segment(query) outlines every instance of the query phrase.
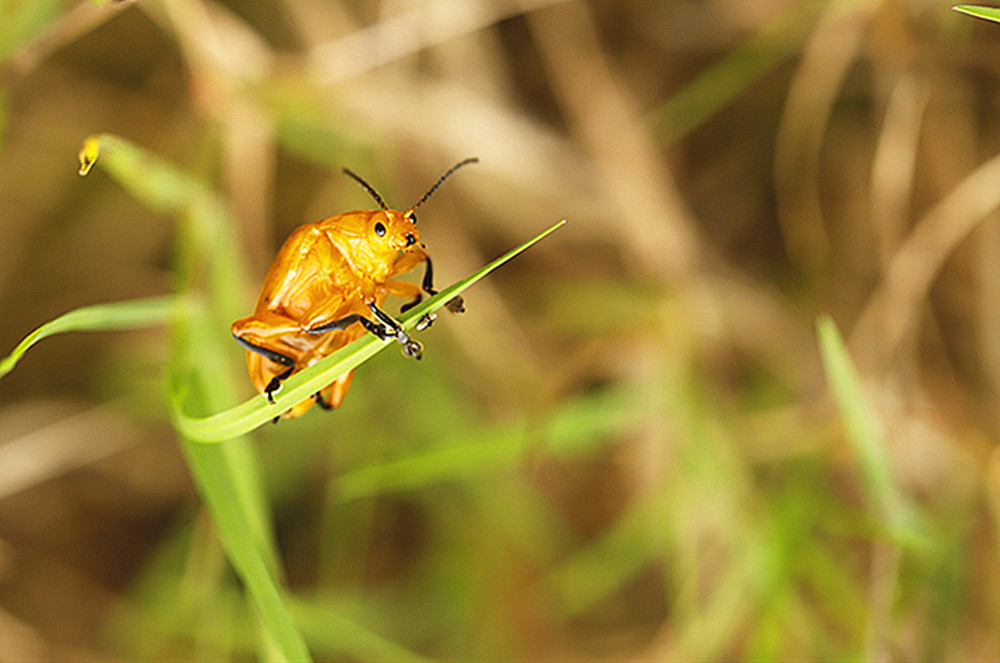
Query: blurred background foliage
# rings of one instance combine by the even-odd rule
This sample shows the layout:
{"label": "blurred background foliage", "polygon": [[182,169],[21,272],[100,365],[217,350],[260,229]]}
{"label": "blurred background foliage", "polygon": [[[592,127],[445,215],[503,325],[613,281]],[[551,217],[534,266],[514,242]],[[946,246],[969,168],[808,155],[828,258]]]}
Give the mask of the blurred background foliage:
{"label": "blurred background foliage", "polygon": [[[193,174],[223,195],[238,225],[233,230],[252,277],[233,296],[248,314],[271,256],[294,226],[372,203],[339,167],[363,174],[393,206],[406,207],[449,165],[469,155],[482,161],[448,182],[423,209],[419,223],[444,286],[565,216],[568,226],[466,293],[467,315],[446,316],[426,334],[420,364],[385,351],[360,369],[342,409],[262,428],[256,438],[297,623],[318,660],[451,659],[474,660],[994,660],[1000,658],[998,390],[1000,386],[1000,26],[975,21],[928,0],[274,0],[6,1],[0,4],[0,355],[41,323],[78,306],[168,293],[177,284],[175,225],[98,171],[83,181],[75,173],[81,139],[100,130],[119,134]],[[202,508],[167,414],[165,367],[174,349],[163,330],[68,335],[47,340],[0,382],[0,660],[244,659],[259,650],[253,619]],[[813,325],[828,312],[846,333],[877,428],[864,448],[841,421],[823,371]],[[920,513],[921,540],[899,537],[878,496],[894,496]],[[226,356],[210,358],[251,396],[240,347],[229,342]]]}

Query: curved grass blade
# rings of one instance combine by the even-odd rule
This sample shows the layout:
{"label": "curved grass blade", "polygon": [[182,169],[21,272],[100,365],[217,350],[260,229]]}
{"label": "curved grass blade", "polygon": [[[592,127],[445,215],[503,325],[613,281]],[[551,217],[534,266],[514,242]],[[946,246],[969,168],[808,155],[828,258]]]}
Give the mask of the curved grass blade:
{"label": "curved grass blade", "polygon": [[[173,421],[178,431],[187,438],[202,442],[219,442],[248,432],[270,421],[300,401],[308,398],[341,375],[363,363],[389,345],[371,335],[367,335],[326,358],[315,365],[288,379],[272,405],[259,395],[224,412],[201,418],[188,416],[183,410],[184,390],[182,385],[173,385],[171,408]],[[562,220],[542,233],[498,258],[464,279],[459,281],[402,315],[398,320],[405,329],[413,328],[423,315],[431,313],[502,265],[562,226],[566,220]]]}
{"label": "curved grass blade", "polygon": [[[111,133],[88,137],[80,153],[80,175],[84,175],[98,162],[108,175],[147,207],[172,219],[176,227],[174,286],[192,306],[172,320],[173,349],[167,366],[171,384],[182,382],[190,387],[192,405],[211,412],[236,399],[237,387],[226,350],[227,338],[217,333],[236,317],[238,295],[245,284],[243,264],[232,231],[234,224],[225,200],[199,180],[156,154]],[[238,436],[225,445],[209,446],[182,438],[180,443],[196,486],[217,527],[219,539],[259,621],[259,655],[265,660],[310,661],[309,649],[290,612],[271,515],[261,478],[260,460],[250,439]]]}
{"label": "curved grass blade", "polygon": [[952,10],[975,17],[995,22],[1000,22],[1000,9],[996,8],[979,6],[965,5],[952,6]]}
{"label": "curved grass blade", "polygon": [[0,378],[10,372],[29,348],[43,339],[58,333],[73,331],[107,331],[142,328],[166,323],[177,313],[179,306],[179,298],[172,296],[150,298],[87,306],[71,311],[40,326],[23,339],[8,356],[0,360]]}

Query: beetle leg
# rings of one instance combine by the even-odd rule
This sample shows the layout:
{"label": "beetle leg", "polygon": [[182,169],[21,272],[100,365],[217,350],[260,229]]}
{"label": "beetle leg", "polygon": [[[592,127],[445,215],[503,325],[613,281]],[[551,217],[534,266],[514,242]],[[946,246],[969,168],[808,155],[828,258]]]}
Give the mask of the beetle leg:
{"label": "beetle leg", "polygon": [[400,313],[403,313],[415,306],[421,302],[423,298],[423,294],[417,294],[412,301],[403,304],[400,308]]}
{"label": "beetle leg", "polygon": [[390,330],[366,317],[355,312],[331,322],[315,327],[307,329],[307,333],[314,334],[320,334],[332,331],[343,330],[355,323],[360,323],[368,331],[372,333],[382,340],[388,340],[395,337],[395,330]]}
{"label": "beetle leg", "polygon": [[295,361],[292,357],[264,347],[255,344],[234,334],[235,340],[246,349],[261,355],[273,362],[285,366],[294,367]]}
{"label": "beetle leg", "polygon": [[[422,283],[422,289],[431,296],[438,294],[438,292],[433,286],[433,267],[429,255],[426,259],[426,268]],[[447,302],[445,306],[451,312],[456,314],[465,312],[464,301],[461,296],[457,296]]]}
{"label": "beetle leg", "polygon": [[264,392],[271,406],[275,404],[273,394],[280,391],[283,381],[289,377],[294,372],[294,366],[290,366],[287,370],[280,374],[273,377],[265,388]]}
{"label": "beetle leg", "polygon": [[319,334],[339,330],[343,330],[353,324],[362,320],[363,316],[357,313],[352,313],[348,315],[328,323],[319,326],[306,329],[306,332],[312,334]]}
{"label": "beetle leg", "polygon": [[[426,264],[424,275],[421,284],[421,289],[429,295],[433,297],[438,292],[433,286],[433,265],[430,257],[425,255],[424,259]],[[436,314],[427,314],[417,324],[416,329],[421,331],[427,329],[432,325],[436,318]],[[418,294],[415,300],[400,310],[403,311],[419,303],[422,299],[422,295]]]}
{"label": "beetle leg", "polygon": [[372,303],[368,303],[368,307],[380,322],[388,329],[388,333],[387,337],[392,337],[403,346],[403,354],[406,356],[411,356],[419,360],[422,356],[422,345],[417,341],[409,337],[397,321]]}
{"label": "beetle leg", "polygon": [[[426,266],[420,289],[414,295],[413,300],[403,305],[400,309],[401,314],[418,304],[423,300],[423,293],[433,296],[439,293],[433,286],[433,264],[428,255],[424,254],[411,254],[396,262],[397,273],[411,269],[410,261],[419,260],[426,262]],[[461,313],[465,311],[461,296],[457,296],[447,302],[445,306],[453,313]],[[427,314],[417,323],[416,331],[422,331],[430,327],[436,318],[436,314]],[[392,292],[405,297],[412,292],[413,288],[405,288],[406,292]]]}
{"label": "beetle leg", "polygon": [[270,404],[274,404],[273,394],[280,390],[282,382],[286,379],[293,373],[295,366],[295,361],[292,357],[270,349],[255,344],[234,334],[235,340],[246,349],[262,356],[275,363],[288,367],[287,370],[278,375],[274,376],[266,386],[264,392]]}
{"label": "beetle leg", "polygon": [[[411,308],[420,303],[423,299],[423,293],[421,287],[406,281],[388,281],[384,287],[388,293],[400,297],[412,297],[411,301],[404,304],[400,307],[400,313],[404,313]],[[429,327],[434,320],[436,316],[435,314],[427,314],[421,318],[415,328],[418,331],[422,331]]]}

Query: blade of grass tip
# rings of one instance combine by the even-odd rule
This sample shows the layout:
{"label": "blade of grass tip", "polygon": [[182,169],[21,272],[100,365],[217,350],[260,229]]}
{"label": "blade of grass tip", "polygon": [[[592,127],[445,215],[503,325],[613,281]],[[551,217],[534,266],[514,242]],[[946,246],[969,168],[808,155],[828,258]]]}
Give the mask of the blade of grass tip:
{"label": "blade of grass tip", "polygon": [[150,298],[87,306],[71,311],[40,326],[25,337],[8,356],[0,360],[0,379],[11,371],[28,349],[43,339],[58,333],[74,331],[107,331],[133,329],[165,324],[177,313],[179,306],[179,298],[172,296]]}
{"label": "blade of grass tip", "polygon": [[[171,412],[176,429],[187,438],[202,442],[215,443],[244,434],[268,422],[297,403],[326,386],[339,376],[360,365],[388,346],[370,334],[331,355],[315,365],[293,376],[285,382],[273,406],[258,395],[243,403],[223,412],[205,417],[191,417],[183,411],[184,385],[172,385]],[[425,315],[435,311],[488,274],[541,240],[566,223],[563,219],[532,239],[506,253],[472,274],[446,288],[433,297],[406,312],[398,320],[405,330],[411,328]]]}
{"label": "blade of grass tip", "polygon": [[965,5],[952,6],[952,10],[975,17],[995,22],[1000,22],[1000,9],[996,8],[979,6]]}
{"label": "blade of grass tip", "polygon": [[891,533],[900,543],[919,544],[925,539],[916,507],[904,495],[894,479],[886,443],[870,410],[855,367],[835,322],[828,316],[822,316],[816,321],[820,351],[825,371],[847,433],[847,437],[857,456],[869,497],[887,524]]}

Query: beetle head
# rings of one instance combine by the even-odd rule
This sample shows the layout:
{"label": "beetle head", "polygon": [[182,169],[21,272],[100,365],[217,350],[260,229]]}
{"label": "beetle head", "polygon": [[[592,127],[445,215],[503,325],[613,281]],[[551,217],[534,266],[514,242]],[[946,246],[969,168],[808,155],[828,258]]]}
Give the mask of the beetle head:
{"label": "beetle head", "polygon": [[388,253],[405,252],[421,246],[420,233],[416,223],[416,218],[412,211],[403,212],[396,210],[386,209],[379,212],[372,213],[368,223],[368,246],[373,247],[383,247]]}

